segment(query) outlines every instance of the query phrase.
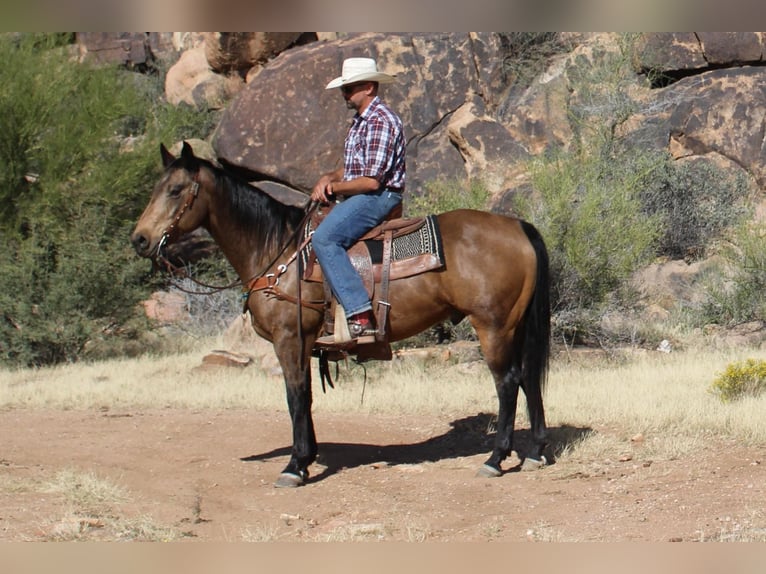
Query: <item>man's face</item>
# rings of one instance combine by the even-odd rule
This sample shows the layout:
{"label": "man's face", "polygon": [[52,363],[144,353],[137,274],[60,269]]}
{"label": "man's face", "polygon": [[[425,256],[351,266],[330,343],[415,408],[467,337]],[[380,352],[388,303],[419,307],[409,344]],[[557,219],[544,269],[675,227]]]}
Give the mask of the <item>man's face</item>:
{"label": "man's face", "polygon": [[341,87],[340,89],[342,93],[347,106],[350,109],[359,110],[365,98],[371,82],[360,82],[356,83],[350,84]]}

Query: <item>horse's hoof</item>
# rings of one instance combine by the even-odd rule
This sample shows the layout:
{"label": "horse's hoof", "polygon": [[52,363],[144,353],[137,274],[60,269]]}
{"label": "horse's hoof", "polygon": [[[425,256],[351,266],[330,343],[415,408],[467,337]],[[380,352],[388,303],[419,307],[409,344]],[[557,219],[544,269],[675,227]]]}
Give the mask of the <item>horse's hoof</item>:
{"label": "horse's hoof", "polygon": [[304,485],[305,481],[303,476],[297,474],[284,472],[278,478],[274,485],[277,488],[295,488]]}
{"label": "horse's hoof", "polygon": [[496,478],[501,476],[502,474],[501,470],[498,469],[484,463],[477,471],[476,476],[483,478]]}
{"label": "horse's hoof", "polygon": [[531,471],[538,470],[542,468],[547,465],[547,459],[543,454],[539,460],[528,458],[530,457],[525,458],[521,466],[521,471]]}

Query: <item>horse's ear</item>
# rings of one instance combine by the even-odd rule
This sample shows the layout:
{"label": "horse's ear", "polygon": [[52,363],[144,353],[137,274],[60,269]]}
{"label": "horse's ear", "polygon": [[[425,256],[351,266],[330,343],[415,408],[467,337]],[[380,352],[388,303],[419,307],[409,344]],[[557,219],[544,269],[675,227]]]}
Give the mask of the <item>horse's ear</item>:
{"label": "horse's ear", "polygon": [[192,146],[185,140],[182,147],[181,158],[187,161],[195,160],[194,152]]}
{"label": "horse's ear", "polygon": [[161,142],[160,146],[160,150],[163,164],[163,167],[167,168],[176,158],[171,154],[165,146]]}

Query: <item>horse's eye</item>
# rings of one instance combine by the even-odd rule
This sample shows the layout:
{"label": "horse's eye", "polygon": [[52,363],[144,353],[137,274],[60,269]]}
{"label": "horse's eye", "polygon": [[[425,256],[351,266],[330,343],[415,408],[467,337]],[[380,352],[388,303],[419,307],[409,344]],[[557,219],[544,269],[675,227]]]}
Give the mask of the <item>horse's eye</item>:
{"label": "horse's eye", "polygon": [[169,191],[168,194],[171,198],[175,198],[179,197],[182,191],[184,190],[185,186],[185,185],[180,183],[172,186]]}

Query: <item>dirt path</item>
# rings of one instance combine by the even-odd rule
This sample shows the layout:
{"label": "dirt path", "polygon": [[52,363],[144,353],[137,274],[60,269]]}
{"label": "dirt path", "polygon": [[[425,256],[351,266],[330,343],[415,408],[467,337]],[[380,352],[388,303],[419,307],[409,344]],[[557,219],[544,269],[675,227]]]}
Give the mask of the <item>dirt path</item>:
{"label": "dirt path", "polygon": [[[160,410],[149,412],[10,411],[0,414],[0,540],[164,538],[136,525],[142,520],[178,539],[210,541],[251,540],[334,540],[525,541],[655,541],[721,539],[766,538],[766,449],[750,450],[731,444],[714,444],[705,452],[665,462],[609,454],[604,460],[560,462],[533,473],[514,472],[518,459],[511,459],[505,467],[512,470],[499,479],[476,479],[474,472],[487,456],[491,438],[486,434],[487,417],[478,415],[455,421],[409,416],[315,415],[321,460],[311,468],[312,481],[297,490],[274,489],[272,483],[288,459],[290,429],[286,412]],[[43,486],[64,469],[93,475],[124,488],[128,500],[104,503],[102,510],[85,512],[76,502]],[[559,437],[578,429],[552,429]]]}

